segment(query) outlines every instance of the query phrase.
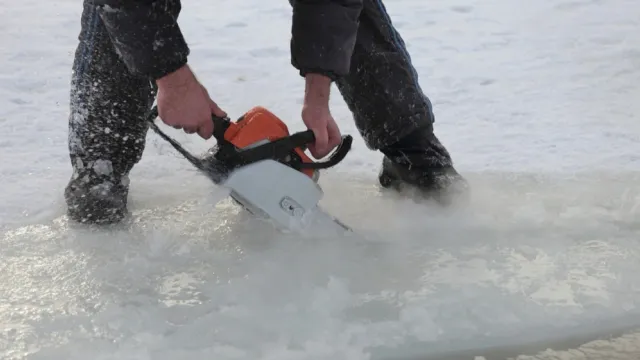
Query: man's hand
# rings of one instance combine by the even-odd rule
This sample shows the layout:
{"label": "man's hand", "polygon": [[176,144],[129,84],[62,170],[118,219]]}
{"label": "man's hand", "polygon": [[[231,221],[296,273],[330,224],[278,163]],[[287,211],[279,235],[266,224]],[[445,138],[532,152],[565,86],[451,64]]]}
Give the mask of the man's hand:
{"label": "man's hand", "polygon": [[159,116],[164,123],[177,129],[182,129],[187,133],[191,134],[197,132],[203,139],[208,139],[212,136],[213,128],[212,113],[220,117],[226,116],[226,113],[220,109],[216,103],[210,98],[206,89],[199,82],[188,66],[186,65],[176,71],[157,80],[158,90],[157,101]]}
{"label": "man's hand", "polygon": [[339,129],[329,110],[329,96],[331,83],[330,79],[322,75],[316,74],[307,74],[305,78],[306,80],[306,85],[304,103],[302,111],[302,118],[307,128],[313,130],[316,140],[314,144],[309,145],[309,149],[311,153],[316,159],[320,159],[330,153],[341,141],[341,134]]}

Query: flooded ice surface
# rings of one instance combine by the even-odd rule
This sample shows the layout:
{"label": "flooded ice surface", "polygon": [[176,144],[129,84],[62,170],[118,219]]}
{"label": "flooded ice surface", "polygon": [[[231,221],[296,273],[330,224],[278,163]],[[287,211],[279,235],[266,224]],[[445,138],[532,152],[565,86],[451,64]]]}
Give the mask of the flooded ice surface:
{"label": "flooded ice surface", "polygon": [[[222,196],[152,133],[143,160],[132,173],[131,207],[135,222],[98,233],[70,226],[62,216],[61,193],[70,173],[66,147],[69,79],[79,26],[80,2],[68,0],[52,3],[0,0],[0,111],[3,190],[0,199],[0,359],[314,359],[461,358],[453,353],[491,358],[546,359],[638,359],[640,336],[632,335],[580,345],[605,335],[640,327],[638,270],[640,266],[639,180],[640,125],[637,120],[640,74],[639,6],[635,0],[591,1],[430,1],[406,0],[388,1],[386,6],[408,45],[423,85],[435,105],[437,133],[453,154],[460,171],[469,176],[475,190],[469,208],[444,213],[380,195],[374,184],[381,155],[369,151],[357,137],[353,152],[335,172],[322,177],[326,208],[353,226],[362,237],[314,233],[304,237],[277,235],[268,225],[250,220],[225,201],[213,210],[215,200]],[[192,66],[225,111],[237,115],[258,104],[269,107],[297,131],[303,85],[288,59],[290,12],[287,2],[187,0],[180,21],[192,49]],[[358,133],[336,91],[334,113],[344,133]],[[173,131],[168,132],[197,152],[213,144]]]}
{"label": "flooded ice surface", "polygon": [[11,230],[4,235],[0,276],[6,309],[1,314],[8,355],[35,352],[34,359],[126,358],[133,359],[219,358],[224,359],[323,359],[334,358],[357,359],[423,358],[432,355],[471,350],[475,356],[491,352],[483,349],[533,343],[556,343],[570,337],[588,338],[640,325],[637,267],[640,260],[637,219],[640,175],[601,179],[592,174],[581,180],[538,179],[527,175],[470,175],[477,193],[469,207],[444,213],[385,195],[363,180],[349,180],[342,175],[326,176],[326,208],[354,227],[358,235],[339,237],[323,232],[304,237],[280,235],[268,225],[252,220],[225,201],[212,214],[210,200],[140,204],[132,223],[111,231],[93,232],[71,227],[61,218]]}

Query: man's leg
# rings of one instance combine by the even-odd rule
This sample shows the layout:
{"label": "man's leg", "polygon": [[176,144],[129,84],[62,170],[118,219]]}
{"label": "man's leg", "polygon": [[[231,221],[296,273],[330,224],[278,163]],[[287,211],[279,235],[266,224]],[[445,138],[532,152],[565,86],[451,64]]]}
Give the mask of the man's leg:
{"label": "man's leg", "polygon": [[361,14],[357,40],[352,58],[350,74],[336,83],[347,105],[353,113],[356,124],[367,144],[371,149],[380,150],[385,155],[379,179],[382,186],[400,189],[405,185],[418,188],[426,195],[431,196],[443,203],[449,202],[451,194],[466,190],[468,184],[454,169],[450,155],[433,132],[434,117],[430,100],[423,92],[418,82],[418,77],[402,39],[394,27],[381,0],[364,0],[364,8]]}
{"label": "man's leg", "polygon": [[65,190],[65,197],[70,218],[78,222],[99,223],[112,223],[120,221],[126,214],[128,190],[128,173],[140,159],[144,149],[147,126],[144,117],[153,102],[154,96],[149,79],[133,77],[117,55],[101,20],[91,1],[85,1],[78,46],[75,55],[71,86],[69,128],[69,149],[73,175]]}

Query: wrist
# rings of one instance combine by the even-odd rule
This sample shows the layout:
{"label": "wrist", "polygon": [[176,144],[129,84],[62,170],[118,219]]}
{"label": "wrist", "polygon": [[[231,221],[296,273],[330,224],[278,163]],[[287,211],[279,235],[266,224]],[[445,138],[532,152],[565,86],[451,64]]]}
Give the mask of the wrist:
{"label": "wrist", "polygon": [[195,80],[195,76],[188,65],[186,64],[174,71],[156,80],[156,83],[159,89],[170,89],[181,88],[185,87],[189,85]]}
{"label": "wrist", "polygon": [[329,77],[321,74],[310,73],[305,76],[305,103],[320,104],[324,104],[328,105],[330,96],[330,92],[332,81]]}

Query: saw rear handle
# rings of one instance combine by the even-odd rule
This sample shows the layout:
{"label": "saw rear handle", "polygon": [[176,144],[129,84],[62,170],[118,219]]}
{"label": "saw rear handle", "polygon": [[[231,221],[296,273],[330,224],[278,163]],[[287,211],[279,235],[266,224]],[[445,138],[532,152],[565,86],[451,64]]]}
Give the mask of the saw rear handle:
{"label": "saw rear handle", "polygon": [[[214,128],[213,135],[221,147],[233,147],[235,151],[221,151],[220,154],[224,156],[226,161],[239,165],[244,165],[267,159],[284,159],[290,156],[291,152],[297,148],[306,149],[307,145],[315,141],[315,136],[312,130],[303,131],[256,146],[243,149],[238,149],[224,137],[232,122],[228,117],[218,117],[212,114],[212,120],[214,124]],[[336,165],[342,161],[350,151],[353,139],[351,135],[343,135],[341,141],[329,158],[323,161],[311,162],[299,162],[295,164],[289,164],[300,169],[324,169],[332,167]]]}

